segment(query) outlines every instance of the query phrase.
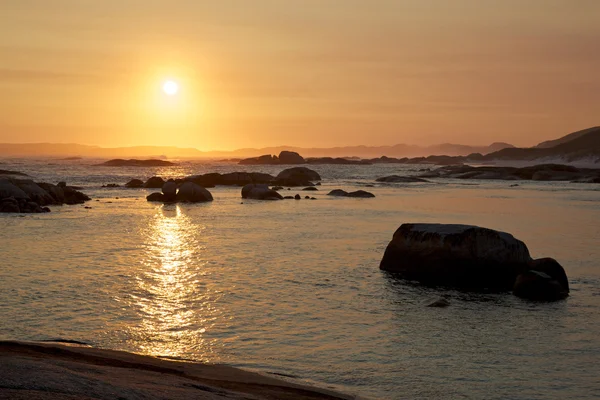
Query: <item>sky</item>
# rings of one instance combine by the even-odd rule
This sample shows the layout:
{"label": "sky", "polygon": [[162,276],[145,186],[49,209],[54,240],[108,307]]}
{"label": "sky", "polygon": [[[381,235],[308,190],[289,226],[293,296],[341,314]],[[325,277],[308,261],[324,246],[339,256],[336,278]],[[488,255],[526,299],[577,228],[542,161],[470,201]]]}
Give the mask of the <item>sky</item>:
{"label": "sky", "polygon": [[[143,145],[168,145],[208,150],[285,145],[308,147],[409,144],[428,145],[447,142],[478,145],[502,141],[525,147],[600,123],[600,0],[287,0],[171,0],[1,0],[0,5],[0,142],[18,143],[45,142],[91,144],[109,147]],[[179,93],[170,97],[161,88],[169,78],[179,85]]]}

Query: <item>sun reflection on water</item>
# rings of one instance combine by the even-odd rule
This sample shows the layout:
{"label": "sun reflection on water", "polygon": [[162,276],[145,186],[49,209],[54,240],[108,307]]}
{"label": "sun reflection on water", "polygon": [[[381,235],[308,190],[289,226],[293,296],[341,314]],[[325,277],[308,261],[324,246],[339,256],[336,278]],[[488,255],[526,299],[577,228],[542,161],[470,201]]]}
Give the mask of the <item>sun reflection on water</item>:
{"label": "sun reflection on water", "polygon": [[216,310],[210,292],[203,283],[202,278],[205,274],[203,267],[205,263],[202,258],[203,248],[198,238],[205,226],[196,224],[184,214],[179,206],[164,206],[155,216],[144,233],[145,248],[141,271],[136,277],[137,288],[133,297],[133,305],[138,311],[141,321],[132,333],[140,352],[157,356],[186,358],[192,352],[196,358],[210,359],[214,342],[203,337],[216,318]]}

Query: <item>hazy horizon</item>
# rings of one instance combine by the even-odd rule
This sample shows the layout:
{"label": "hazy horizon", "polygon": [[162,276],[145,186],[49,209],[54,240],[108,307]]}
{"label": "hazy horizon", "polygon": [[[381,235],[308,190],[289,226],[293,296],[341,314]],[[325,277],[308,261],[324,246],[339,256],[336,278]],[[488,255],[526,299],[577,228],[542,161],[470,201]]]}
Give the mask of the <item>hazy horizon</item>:
{"label": "hazy horizon", "polygon": [[[139,145],[191,147],[204,151],[276,146],[321,147],[373,145],[458,143],[468,145],[485,145],[499,141],[525,147],[597,124],[600,54],[595,50],[600,37],[600,3],[591,0],[508,2],[385,0],[367,4],[359,1],[252,2],[232,1],[224,3],[184,0],[168,4],[160,1],[96,2],[61,0],[46,3],[24,0],[3,2],[0,29],[0,54],[4,62],[0,70],[0,142],[63,142],[115,147]],[[171,96],[160,89],[170,79],[179,86]]]}

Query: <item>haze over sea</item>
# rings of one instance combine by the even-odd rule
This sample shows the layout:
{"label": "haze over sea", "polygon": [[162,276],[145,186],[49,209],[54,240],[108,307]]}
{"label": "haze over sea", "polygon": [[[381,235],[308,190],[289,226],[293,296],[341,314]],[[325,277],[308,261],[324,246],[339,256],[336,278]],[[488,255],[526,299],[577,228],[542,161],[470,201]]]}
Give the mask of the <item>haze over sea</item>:
{"label": "haze over sea", "polygon": [[[93,160],[68,161],[3,159],[2,169],[22,171],[43,182],[67,181],[95,199],[85,205],[53,207],[51,214],[0,214],[0,338],[34,340],[61,338],[82,341],[97,346],[159,356],[225,363],[265,372],[283,374],[372,398],[483,398],[490,399],[597,398],[600,394],[600,271],[597,264],[600,257],[600,184],[537,182],[477,181],[435,180],[430,183],[378,184],[375,179],[384,175],[415,175],[424,165],[312,166],[324,179],[316,193],[292,189],[289,194],[309,194],[318,200],[263,202],[241,199],[239,187],[218,187],[210,189],[216,201],[210,203],[165,205],[145,201],[150,189],[100,188],[102,184],[127,182],[130,178],[177,177],[209,172],[257,171],[277,174],[284,166],[241,166],[225,163],[183,162],[172,168],[113,168],[92,166]],[[471,294],[452,290],[427,288],[399,280],[377,268],[393,232],[404,222],[431,222],[472,224],[509,232],[526,243],[533,257],[555,257],[566,269],[572,290],[568,300],[551,303],[534,303],[506,294]],[[332,198],[325,195],[330,189],[362,189],[371,184],[375,199]],[[448,298],[452,306],[442,309],[425,307],[439,296]]]}

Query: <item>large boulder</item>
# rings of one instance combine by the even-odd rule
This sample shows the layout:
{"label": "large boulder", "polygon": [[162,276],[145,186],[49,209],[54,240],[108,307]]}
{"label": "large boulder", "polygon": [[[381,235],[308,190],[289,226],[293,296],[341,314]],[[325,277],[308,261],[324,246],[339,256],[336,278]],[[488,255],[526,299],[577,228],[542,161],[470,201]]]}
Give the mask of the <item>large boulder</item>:
{"label": "large boulder", "polygon": [[489,289],[508,290],[512,288],[518,274],[532,261],[526,244],[507,233],[469,225],[439,224],[423,223],[419,224],[404,224],[399,227],[386,249],[379,269],[396,273],[404,279],[415,280],[425,284],[451,286],[476,290]]}
{"label": "large boulder", "polygon": [[518,276],[513,289],[513,293],[519,297],[535,300],[541,300],[548,301],[561,299],[567,297],[570,290],[567,276],[563,267],[555,260],[551,258],[543,258],[531,261],[528,265],[527,269]]}
{"label": "large boulder", "polygon": [[59,204],[63,204],[66,200],[65,196],[64,187],[47,183],[38,183],[38,187],[39,186],[43,189],[50,194],[50,195],[54,200],[55,203]]}
{"label": "large boulder", "polygon": [[247,184],[242,188],[241,193],[242,198],[248,199],[261,200],[280,200],[284,197],[277,192],[277,191],[270,189],[268,185],[264,184]]}
{"label": "large boulder", "polygon": [[179,188],[177,193],[176,200],[180,202],[202,202],[213,201],[213,197],[211,193],[206,189],[192,182],[184,182]]}
{"label": "large boulder", "polygon": [[77,190],[70,186],[61,187],[63,188],[65,199],[64,203],[71,205],[76,204],[82,204],[86,201],[91,200],[89,196]]}
{"label": "large boulder", "polygon": [[161,189],[165,182],[161,177],[150,177],[144,184],[144,188],[154,188]]}
{"label": "large boulder", "polygon": [[279,163],[282,164],[302,164],[306,163],[305,159],[300,155],[296,152],[288,151],[281,151],[279,155]]}
{"label": "large boulder", "polygon": [[0,213],[17,213],[21,212],[19,204],[19,201],[13,197],[7,197],[3,198],[0,198]]}
{"label": "large boulder", "polygon": [[275,179],[274,184],[284,186],[311,186],[313,185],[311,181],[316,181],[321,180],[320,175],[315,171],[305,167],[295,167],[287,169],[280,172]]}

